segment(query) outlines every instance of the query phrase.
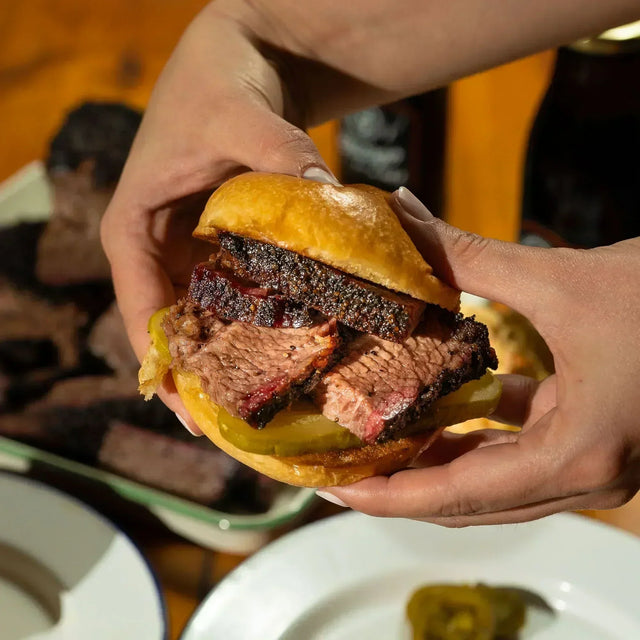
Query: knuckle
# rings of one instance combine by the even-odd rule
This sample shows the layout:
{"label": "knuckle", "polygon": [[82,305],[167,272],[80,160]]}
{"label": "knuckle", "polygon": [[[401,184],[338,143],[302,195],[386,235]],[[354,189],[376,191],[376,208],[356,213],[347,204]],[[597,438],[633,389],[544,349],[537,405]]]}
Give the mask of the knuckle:
{"label": "knuckle", "polygon": [[466,528],[472,526],[473,522],[472,518],[467,516],[452,516],[436,520],[434,521],[439,525],[449,529],[457,529]]}
{"label": "knuckle", "polygon": [[287,172],[300,174],[307,165],[318,162],[319,154],[309,136],[302,130],[288,123],[284,123],[281,131],[274,137],[263,141],[263,151],[272,166]]}
{"label": "knuckle", "polygon": [[486,510],[486,506],[482,500],[473,497],[462,492],[458,491],[450,494],[446,500],[442,503],[434,514],[440,517],[447,518],[452,524],[452,526],[456,526],[457,519],[481,513]]}

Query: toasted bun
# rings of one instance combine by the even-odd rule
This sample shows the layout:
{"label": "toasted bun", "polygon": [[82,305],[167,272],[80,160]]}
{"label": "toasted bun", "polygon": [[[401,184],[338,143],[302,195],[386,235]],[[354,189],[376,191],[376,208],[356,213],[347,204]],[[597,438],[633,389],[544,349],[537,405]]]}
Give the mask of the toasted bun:
{"label": "toasted bun", "polygon": [[218,230],[229,231],[290,250],[332,266],[350,274],[429,303],[453,310],[459,308],[459,292],[433,276],[432,269],[424,260],[399,222],[389,203],[389,193],[367,185],[335,186],[285,175],[260,173],[245,173],[226,182],[214,192],[207,204],[193,235],[206,240],[214,240]]}
{"label": "toasted bun", "polygon": [[173,368],[172,375],[178,392],[188,412],[203,432],[215,445],[240,462],[271,478],[288,484],[307,487],[319,487],[345,485],[376,475],[386,475],[405,468],[440,434],[440,429],[378,445],[368,445],[364,447],[291,457],[282,457],[250,453],[236,447],[223,438],[218,427],[217,408],[202,390],[196,376]]}

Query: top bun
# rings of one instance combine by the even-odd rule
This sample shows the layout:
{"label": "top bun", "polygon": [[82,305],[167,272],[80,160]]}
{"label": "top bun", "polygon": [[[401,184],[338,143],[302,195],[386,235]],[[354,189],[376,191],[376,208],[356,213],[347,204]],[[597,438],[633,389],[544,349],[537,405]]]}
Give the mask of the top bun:
{"label": "top bun", "polygon": [[433,276],[432,269],[424,260],[401,225],[389,204],[389,194],[372,186],[364,185],[337,186],[286,175],[250,172],[232,178],[216,190],[209,200],[193,235],[206,240],[214,239],[218,230],[235,233],[290,250],[387,288],[454,311],[459,309],[459,292]]}

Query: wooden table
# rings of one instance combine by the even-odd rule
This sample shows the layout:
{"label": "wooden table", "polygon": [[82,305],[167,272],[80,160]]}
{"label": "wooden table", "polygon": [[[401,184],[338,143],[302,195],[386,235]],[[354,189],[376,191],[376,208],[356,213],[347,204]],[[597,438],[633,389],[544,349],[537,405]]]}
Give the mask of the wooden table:
{"label": "wooden table", "polygon": [[[189,20],[206,3],[202,0],[114,0],[92,4],[78,0],[5,0],[0,5],[0,136],[3,152],[0,156],[0,181],[33,159],[42,158],[50,138],[68,109],[87,98],[121,100],[143,108],[160,70]],[[523,153],[529,126],[548,77],[553,54],[545,53],[453,84],[448,138],[447,195],[447,218],[457,226],[509,241],[517,237]],[[130,529],[157,572],[169,610],[171,640],[177,638],[194,609],[210,587],[242,561],[244,557],[212,552],[166,532],[135,528]],[[640,536],[640,497],[620,509],[590,514]],[[333,123],[312,132],[329,163],[336,168],[335,127]],[[327,503],[316,516],[329,515],[340,510]]]}

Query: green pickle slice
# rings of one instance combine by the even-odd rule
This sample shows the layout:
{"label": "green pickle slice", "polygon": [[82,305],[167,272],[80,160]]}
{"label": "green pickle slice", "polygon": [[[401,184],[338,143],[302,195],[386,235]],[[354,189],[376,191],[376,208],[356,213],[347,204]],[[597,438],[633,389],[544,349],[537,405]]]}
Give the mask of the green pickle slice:
{"label": "green pickle slice", "polygon": [[320,414],[312,403],[299,401],[290,408],[277,414],[265,428],[258,430],[239,418],[232,416],[221,407],[218,416],[218,425],[222,436],[233,445],[247,452],[270,455],[291,456],[334,449],[343,449],[362,446],[362,441],[349,431]]}
{"label": "green pickle slice", "polygon": [[487,372],[480,379],[467,382],[457,390],[435,401],[427,415],[415,423],[413,430],[418,431],[426,429],[452,425],[471,419],[485,416],[494,411],[498,404],[502,389],[502,384],[491,372]]}
{"label": "green pickle slice", "polygon": [[[251,453],[282,456],[293,456],[363,446],[363,442],[348,430],[323,416],[310,401],[297,401],[289,409],[279,412],[265,428],[258,430],[221,408],[218,415],[218,423],[221,435],[234,446]],[[427,416],[415,424],[415,431],[451,425],[472,418],[486,415],[496,408],[501,392],[501,382],[490,373],[486,373],[481,379],[466,383],[459,389],[436,401]]]}
{"label": "green pickle slice", "polygon": [[153,346],[157,349],[161,357],[171,359],[167,337],[162,327],[162,324],[169,310],[169,307],[164,307],[153,314],[149,320],[147,329],[152,341]]}
{"label": "green pickle slice", "polygon": [[521,595],[516,591],[507,587],[492,587],[482,584],[478,584],[475,588],[489,599],[493,606],[496,618],[496,636],[500,638],[513,638],[524,625],[526,616],[526,607]]}

